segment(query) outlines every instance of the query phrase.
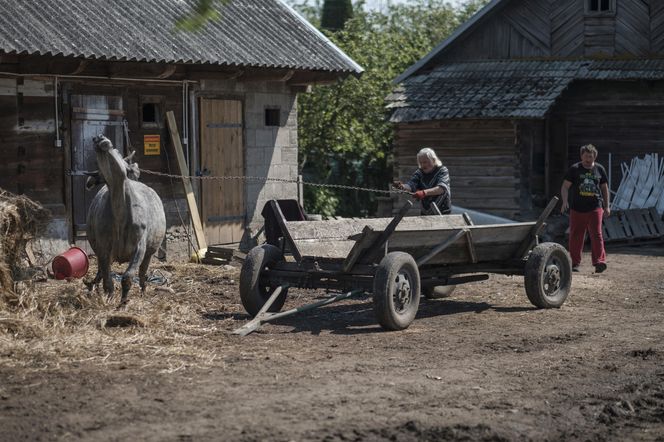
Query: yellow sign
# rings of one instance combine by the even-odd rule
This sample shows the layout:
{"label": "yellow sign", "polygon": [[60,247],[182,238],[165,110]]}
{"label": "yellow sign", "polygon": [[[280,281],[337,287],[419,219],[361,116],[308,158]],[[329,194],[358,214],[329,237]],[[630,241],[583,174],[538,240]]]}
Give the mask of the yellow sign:
{"label": "yellow sign", "polygon": [[144,135],[144,155],[148,156],[153,155],[160,155],[160,135]]}

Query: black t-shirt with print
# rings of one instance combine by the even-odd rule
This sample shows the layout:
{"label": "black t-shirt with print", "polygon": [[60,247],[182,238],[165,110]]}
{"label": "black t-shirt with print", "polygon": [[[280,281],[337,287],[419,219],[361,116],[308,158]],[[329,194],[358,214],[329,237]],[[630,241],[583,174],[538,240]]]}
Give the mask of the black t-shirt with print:
{"label": "black t-shirt with print", "polygon": [[589,212],[602,207],[603,200],[600,185],[608,182],[607,174],[603,166],[597,163],[590,169],[587,169],[579,162],[570,167],[565,176],[565,180],[572,182],[569,192],[569,204],[570,208],[578,212]]}

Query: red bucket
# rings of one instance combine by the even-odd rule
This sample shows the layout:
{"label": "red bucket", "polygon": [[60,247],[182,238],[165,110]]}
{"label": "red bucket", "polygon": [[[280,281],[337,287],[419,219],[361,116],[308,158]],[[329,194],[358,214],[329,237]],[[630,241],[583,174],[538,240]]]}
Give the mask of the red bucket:
{"label": "red bucket", "polygon": [[80,278],[86,275],[89,265],[88,257],[84,250],[78,247],[72,247],[67,251],[55,257],[52,264],[52,267],[55,278],[59,280],[70,278]]}

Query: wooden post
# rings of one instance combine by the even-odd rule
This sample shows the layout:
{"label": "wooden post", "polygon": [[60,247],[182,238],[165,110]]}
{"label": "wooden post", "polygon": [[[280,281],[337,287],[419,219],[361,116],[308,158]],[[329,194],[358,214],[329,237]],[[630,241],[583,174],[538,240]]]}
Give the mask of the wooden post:
{"label": "wooden post", "polygon": [[556,206],[560,198],[554,196],[541,214],[536,223],[532,228],[528,235],[524,240],[519,248],[515,257],[517,259],[521,259],[529,251],[531,244],[535,241],[537,236],[544,225],[545,221]]}
{"label": "wooden post", "polygon": [[[366,254],[360,252],[360,256],[356,257],[354,261],[358,262],[363,258],[371,258],[375,257],[379,250],[385,254],[386,254],[386,246],[388,240],[400,222],[413,205],[411,201],[406,201],[397,214],[383,231],[379,235],[377,239],[366,249]],[[385,249],[383,249],[384,245]]]}
{"label": "wooden post", "polygon": [[292,254],[298,263],[302,261],[302,256],[287,227],[285,223],[285,218],[276,200],[270,200],[269,203],[275,215],[276,219],[281,231],[285,242],[287,242],[290,248]]}
{"label": "wooden post", "polygon": [[190,180],[191,179],[184,177],[188,175],[188,168],[185,159],[178,131],[177,125],[173,111],[167,111],[167,120],[172,141],[177,158],[180,172],[181,173],[187,200],[189,211],[191,215],[193,225],[196,238],[199,248],[198,252],[204,256],[207,248],[207,243]]}

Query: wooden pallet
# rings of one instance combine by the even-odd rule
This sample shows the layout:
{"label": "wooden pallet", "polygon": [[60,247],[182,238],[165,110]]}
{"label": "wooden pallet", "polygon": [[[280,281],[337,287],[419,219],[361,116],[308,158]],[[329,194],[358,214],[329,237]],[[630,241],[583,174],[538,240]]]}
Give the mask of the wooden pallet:
{"label": "wooden pallet", "polygon": [[603,235],[605,242],[629,241],[640,240],[648,240],[664,238],[664,223],[654,207],[647,209],[631,209],[614,211],[610,217],[604,219],[603,228]]}

